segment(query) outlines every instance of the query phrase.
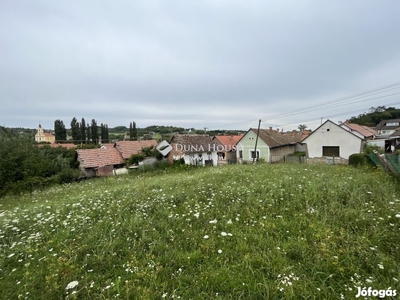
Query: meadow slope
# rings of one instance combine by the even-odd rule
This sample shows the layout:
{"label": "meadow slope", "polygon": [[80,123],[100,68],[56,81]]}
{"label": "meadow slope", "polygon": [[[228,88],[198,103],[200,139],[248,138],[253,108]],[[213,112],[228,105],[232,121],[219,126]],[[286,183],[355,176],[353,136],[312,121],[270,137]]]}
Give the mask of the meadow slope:
{"label": "meadow slope", "polygon": [[358,169],[346,166],[318,165],[304,165],[232,165],[221,167],[163,171],[97,179],[60,186],[16,197],[0,198],[0,283],[1,299],[275,299],[353,299],[357,293],[357,287],[400,291],[400,190],[398,181],[378,170]]}

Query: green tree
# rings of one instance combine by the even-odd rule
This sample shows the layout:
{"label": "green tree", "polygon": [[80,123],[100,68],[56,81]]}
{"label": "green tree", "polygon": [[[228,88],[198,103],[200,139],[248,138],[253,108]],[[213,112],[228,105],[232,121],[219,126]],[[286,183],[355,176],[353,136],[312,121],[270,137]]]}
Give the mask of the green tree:
{"label": "green tree", "polygon": [[89,123],[87,123],[86,128],[86,132],[87,130],[86,135],[86,137],[87,143],[90,139],[91,141],[91,128]]}
{"label": "green tree", "polygon": [[130,140],[133,140],[133,125],[131,121],[130,123],[129,130],[129,134]]}
{"label": "green tree", "polygon": [[81,136],[80,125],[76,118],[74,117],[71,122],[71,132],[72,138],[74,143],[80,143],[81,141]]}
{"label": "green tree", "polygon": [[306,129],[308,126],[304,124],[300,124],[298,127],[299,130],[302,131],[306,130]]}
{"label": "green tree", "polygon": [[95,119],[92,119],[91,128],[91,135],[92,143],[97,144],[98,142],[99,135],[98,132],[98,128],[97,123]]}
{"label": "green tree", "polygon": [[138,139],[137,128],[136,129],[136,124],[134,121],[130,123],[130,130],[129,135],[130,133],[130,139],[132,140],[136,140]]}
{"label": "green tree", "polygon": [[85,120],[83,117],[81,120],[80,128],[81,134],[81,139],[83,143],[86,143],[87,139],[87,130]]}
{"label": "green tree", "polygon": [[101,123],[101,137],[102,143],[108,143],[109,141],[109,136],[108,125]]}
{"label": "green tree", "polygon": [[55,134],[55,138],[56,142],[62,141],[66,141],[67,137],[67,134],[65,126],[63,122],[64,121],[57,119],[59,120],[55,120],[54,127]]}

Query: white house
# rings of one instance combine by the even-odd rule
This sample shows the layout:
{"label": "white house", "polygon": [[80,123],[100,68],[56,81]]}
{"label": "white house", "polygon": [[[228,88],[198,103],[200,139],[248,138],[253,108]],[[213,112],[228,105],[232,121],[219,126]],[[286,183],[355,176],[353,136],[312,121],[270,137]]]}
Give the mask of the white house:
{"label": "white house", "polygon": [[206,165],[217,166],[218,158],[218,152],[225,147],[217,141],[208,135],[192,134],[185,134],[187,135],[175,134],[171,139],[169,143],[172,148],[168,154],[167,158],[170,163],[183,157],[185,164],[191,165],[206,166]]}
{"label": "white house", "polygon": [[307,137],[302,142],[307,145],[307,155],[309,158],[324,157],[339,157],[348,159],[351,154],[358,153],[362,153],[364,140],[360,136],[356,135],[333,122],[329,120],[327,120]]}

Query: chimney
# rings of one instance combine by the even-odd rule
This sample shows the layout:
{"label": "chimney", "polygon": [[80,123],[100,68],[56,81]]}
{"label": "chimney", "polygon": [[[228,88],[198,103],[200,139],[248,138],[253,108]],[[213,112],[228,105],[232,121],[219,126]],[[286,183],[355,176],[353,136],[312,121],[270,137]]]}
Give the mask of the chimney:
{"label": "chimney", "polygon": [[272,131],[272,127],[269,127],[269,130]]}

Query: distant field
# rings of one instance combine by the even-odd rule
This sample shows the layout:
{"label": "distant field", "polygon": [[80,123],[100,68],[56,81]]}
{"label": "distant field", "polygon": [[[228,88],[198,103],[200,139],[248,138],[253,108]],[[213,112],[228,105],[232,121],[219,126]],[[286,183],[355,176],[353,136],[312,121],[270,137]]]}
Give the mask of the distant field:
{"label": "distant field", "polygon": [[98,179],[56,187],[30,195],[0,198],[0,299],[257,299],[354,299],[359,287],[400,292],[400,188],[398,182],[380,171],[328,165],[230,165],[222,167],[164,171]]}

